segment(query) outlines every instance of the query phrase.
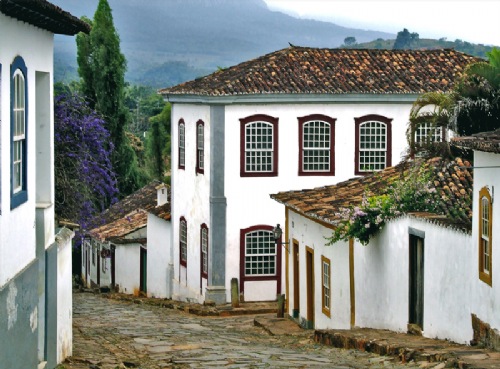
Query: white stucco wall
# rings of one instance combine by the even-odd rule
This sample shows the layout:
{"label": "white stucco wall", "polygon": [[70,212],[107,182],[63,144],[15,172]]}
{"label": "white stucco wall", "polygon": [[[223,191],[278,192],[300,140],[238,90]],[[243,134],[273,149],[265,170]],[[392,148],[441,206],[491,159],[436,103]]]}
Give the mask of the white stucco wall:
{"label": "white stucco wall", "polygon": [[[473,224],[472,240],[473,260],[472,259],[474,273],[472,277],[474,282],[473,286],[477,294],[473,302],[472,313],[476,314],[479,319],[491,325],[491,328],[500,329],[500,317],[498,313],[500,309],[500,275],[499,271],[500,261],[500,251],[496,246],[500,244],[500,201],[495,199],[496,193],[500,193],[500,166],[500,155],[498,154],[474,151],[474,182],[473,213],[475,217]],[[492,285],[490,286],[479,279],[478,265],[479,229],[478,231],[479,221],[478,215],[479,207],[479,192],[484,186],[488,186],[493,203],[492,218]]]}
{"label": "white stucco wall", "polygon": [[[289,311],[290,315],[294,304],[294,289],[293,243],[297,242],[299,246],[299,279],[300,293],[299,316],[301,321],[307,320],[306,250],[307,246],[314,251],[314,309],[315,329],[350,329],[350,306],[349,257],[349,245],[345,242],[326,247],[326,238],[332,236],[332,230],[321,225],[292,211],[289,211],[288,224],[290,244],[289,249]],[[331,297],[330,317],[323,313],[322,304],[322,256],[330,260],[331,282],[330,281]]]}
{"label": "white stucco wall", "polygon": [[168,270],[172,267],[173,260],[173,250],[171,246],[171,222],[160,218],[152,214],[148,214],[147,237],[148,242],[147,273],[147,292],[148,296],[166,298],[170,298],[172,292],[169,286],[173,282],[169,280]]}
{"label": "white stucco wall", "polygon": [[[240,278],[240,230],[259,224],[272,226],[285,221],[283,207],[269,197],[270,193],[334,184],[354,176],[355,144],[355,129],[354,118],[372,114],[378,114],[392,119],[392,164],[398,164],[407,147],[406,130],[411,104],[347,104],[333,103],[331,104],[289,104],[229,105],[225,107],[225,195],[227,200],[226,280],[228,302],[230,298],[229,289],[231,278]],[[199,228],[202,223],[208,223],[209,217],[210,154],[209,149],[210,109],[207,105],[174,104],[172,112],[172,182],[173,204],[172,208],[173,242],[175,253],[174,259],[178,261],[178,222],[180,216],[184,216],[188,224],[188,285],[192,282],[193,290],[199,290],[199,280]],[[240,119],[256,114],[264,114],[279,118],[279,160],[277,177],[240,177]],[[299,154],[298,118],[311,114],[323,114],[336,119],[335,130],[335,176],[298,176]],[[196,137],[195,124],[200,118],[205,124],[205,175],[196,175]],[[186,161],[185,170],[178,170],[178,123],[181,118],[186,122]],[[251,286],[246,301],[275,299],[276,292],[266,288],[259,298],[252,292],[255,288]],[[175,274],[178,284],[180,275],[177,261]]]}
{"label": "white stucco wall", "polygon": [[125,245],[116,245],[115,257],[116,259],[116,268],[115,272],[116,284],[119,288],[119,292],[138,295],[140,288],[140,244],[129,244]]}
{"label": "white stucco wall", "polygon": [[[200,289],[200,226],[205,223],[210,230],[210,212],[209,201],[210,167],[211,163],[210,150],[210,108],[206,106],[190,105],[174,105],[172,111],[172,148],[173,152],[172,159],[172,181],[171,185],[172,197],[171,213],[173,234],[172,241],[174,264],[173,296],[177,299],[184,300],[188,298],[198,301],[203,301],[204,289]],[[205,154],[204,174],[196,174],[196,123],[201,119],[204,123],[205,140],[204,145]],[[184,217],[187,222],[187,268],[179,265],[179,225],[180,217]],[[178,170],[178,123],[180,119],[184,119],[186,144],[185,151],[185,170]]]}
{"label": "white stucco wall", "polygon": [[380,328],[406,333],[409,313],[409,226],[425,234],[424,243],[424,318],[423,335],[432,338],[449,339],[453,341],[466,344],[472,339],[472,330],[470,316],[470,306],[474,296],[471,282],[473,271],[471,263],[475,254],[471,247],[471,235],[447,228],[414,217],[403,217],[388,223],[381,233],[366,246],[355,243],[355,283],[356,305],[356,325],[361,327]]}
{"label": "white stucco wall", "polygon": [[58,235],[56,239],[58,247],[57,266],[57,289],[58,293],[57,300],[57,362],[60,363],[68,357],[72,355],[73,342],[72,319],[72,241],[74,233],[67,229],[63,229]]}
{"label": "white stucco wall", "polygon": [[[35,232],[36,182],[36,150],[53,152],[53,142],[51,133],[43,143],[46,147],[36,147],[37,143],[36,136],[37,130],[36,123],[37,109],[36,111],[37,72],[45,72],[50,76],[48,84],[44,83],[43,87],[48,89],[50,108],[49,126],[53,126],[52,90],[53,52],[53,34],[9,17],[0,13],[0,43],[1,47],[0,58],[1,69],[0,135],[0,183],[1,187],[0,198],[0,287],[4,285],[31,262],[35,257]],[[16,56],[22,56],[27,67],[28,93],[28,119],[27,124],[28,140],[27,155],[28,169],[28,201],[14,209],[10,210],[10,146],[10,83],[11,77],[10,66]],[[54,230],[52,222],[48,233],[50,237],[45,246],[54,242]],[[53,175],[53,165],[51,162],[48,169],[49,175]],[[52,176],[49,181],[49,187],[53,185]]]}

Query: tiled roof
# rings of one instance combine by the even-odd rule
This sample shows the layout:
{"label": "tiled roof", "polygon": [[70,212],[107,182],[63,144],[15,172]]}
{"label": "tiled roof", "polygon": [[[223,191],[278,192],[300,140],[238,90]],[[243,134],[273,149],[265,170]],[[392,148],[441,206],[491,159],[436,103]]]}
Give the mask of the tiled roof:
{"label": "tiled roof", "polygon": [[419,94],[432,91],[439,92],[450,92],[456,78],[462,74],[467,64],[481,60],[477,58],[451,49],[423,50],[324,49],[303,47],[289,47],[214,73],[210,75],[169,88],[164,89],[159,92],[166,95],[191,95],[222,96],[260,94]]}
{"label": "tiled roof", "polygon": [[56,34],[74,35],[80,32],[89,33],[91,28],[89,24],[83,21],[63,10],[59,7],[45,0],[0,0],[0,11],[6,15],[28,23]]}
{"label": "tiled roof", "polygon": [[146,227],[147,223],[147,212],[143,210],[139,209],[125,215],[124,217],[91,230],[88,234],[92,237],[102,241],[115,241],[123,239],[127,235],[142,228]]}
{"label": "tiled roof", "polygon": [[[117,240],[134,231],[147,226],[147,214],[150,212],[166,220],[170,220],[170,201],[163,205],[158,207],[157,204],[157,188],[162,183],[156,180],[118,202],[114,204],[102,213],[92,219],[92,229],[87,232],[90,235],[101,240]],[[170,200],[170,190],[167,186],[169,192],[168,199]]]}
{"label": "tiled roof", "polygon": [[452,144],[460,147],[472,149],[480,151],[495,153],[500,153],[500,129],[497,130],[475,134],[471,136],[456,137],[452,138],[451,142]]}
{"label": "tiled roof", "polygon": [[[403,162],[393,167],[386,168],[385,170],[362,177],[357,177],[335,185],[316,188],[307,190],[283,192],[271,195],[272,198],[303,215],[334,225],[339,223],[341,209],[361,205],[364,195],[371,196],[385,194],[390,184],[403,179],[411,165],[427,165],[431,172],[431,185],[436,191],[431,195],[432,201],[438,202],[439,211],[435,214],[421,213],[411,213],[415,216],[424,217],[448,226],[453,226],[460,229],[470,231],[472,214],[471,204],[472,194],[472,177],[469,170],[463,168],[471,165],[467,161],[463,162],[460,158],[450,161],[439,158],[433,158],[423,163],[419,161],[411,162]],[[457,214],[457,203],[462,209],[461,213]]]}

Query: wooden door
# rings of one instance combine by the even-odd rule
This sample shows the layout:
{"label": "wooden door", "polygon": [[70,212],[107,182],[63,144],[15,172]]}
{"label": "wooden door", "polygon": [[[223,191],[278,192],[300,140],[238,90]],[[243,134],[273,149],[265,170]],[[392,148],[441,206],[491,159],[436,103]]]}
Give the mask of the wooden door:
{"label": "wooden door", "polygon": [[300,307],[300,287],[299,280],[300,282],[299,261],[299,245],[297,242],[293,242],[293,287],[294,291],[293,292],[293,306],[292,315],[295,319],[299,317]]}
{"label": "wooden door", "polygon": [[410,235],[409,264],[409,324],[414,324],[423,329],[424,309],[424,239],[414,235]]}
{"label": "wooden door", "polygon": [[314,250],[306,246],[306,272],[307,294],[307,329],[314,329],[314,320],[315,302],[314,279]]}

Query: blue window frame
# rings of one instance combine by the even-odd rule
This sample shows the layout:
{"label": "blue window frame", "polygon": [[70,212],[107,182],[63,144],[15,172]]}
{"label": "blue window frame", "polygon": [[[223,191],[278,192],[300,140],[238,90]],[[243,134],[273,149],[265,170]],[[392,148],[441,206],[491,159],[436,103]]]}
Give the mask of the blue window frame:
{"label": "blue window frame", "polygon": [[28,116],[28,91],[27,68],[23,59],[19,56],[14,59],[11,68],[11,164],[11,210],[27,201],[27,154],[28,132],[27,128]]}

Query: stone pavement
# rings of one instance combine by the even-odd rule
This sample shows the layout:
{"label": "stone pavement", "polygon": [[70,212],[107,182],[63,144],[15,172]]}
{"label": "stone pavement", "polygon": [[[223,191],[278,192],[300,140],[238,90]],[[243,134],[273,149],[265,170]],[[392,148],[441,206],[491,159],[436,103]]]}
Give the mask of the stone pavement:
{"label": "stone pavement", "polygon": [[316,331],[303,329],[290,319],[276,317],[276,303],[244,303],[238,308],[233,308],[229,305],[211,306],[117,294],[104,294],[74,293],[74,355],[60,368],[73,369],[95,369],[140,368],[144,369],[179,368],[328,368],[336,369],[357,368],[444,368],[485,369],[500,368],[500,353],[438,340],[380,330],[365,329]]}
{"label": "stone pavement", "polygon": [[[392,369],[418,368],[417,363],[401,364],[397,358],[352,350],[339,349],[313,342],[313,330],[303,330],[290,321],[271,322],[275,336],[253,323],[260,316],[272,318],[275,314],[253,315],[248,313],[248,309],[240,308],[244,315],[232,315],[227,313],[228,307],[195,307],[207,315],[203,316],[185,312],[191,308],[186,305],[174,303],[175,307],[170,308],[168,300],[163,300],[162,304],[145,299],[133,299],[115,295],[105,299],[104,295],[76,292],[74,296],[74,355],[61,365],[59,369],[119,369],[130,368],[153,369],[216,368],[316,368],[345,369],[349,368]],[[282,331],[278,329],[282,323],[292,328],[284,327]],[[256,311],[258,304],[251,304]]]}

